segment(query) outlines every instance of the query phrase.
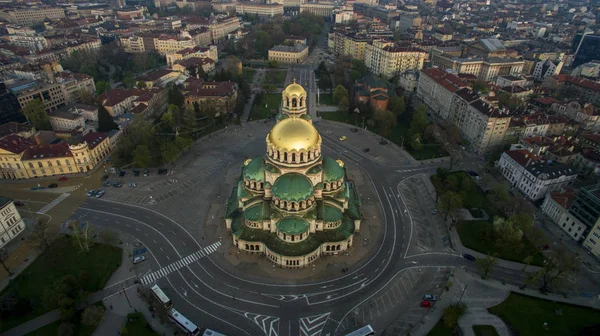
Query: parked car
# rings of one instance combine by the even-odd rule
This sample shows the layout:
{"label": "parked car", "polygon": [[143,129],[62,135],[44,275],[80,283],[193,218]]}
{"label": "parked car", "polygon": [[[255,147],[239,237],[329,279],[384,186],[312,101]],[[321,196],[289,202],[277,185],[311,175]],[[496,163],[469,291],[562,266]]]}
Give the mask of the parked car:
{"label": "parked car", "polygon": [[133,170],[134,177],[135,175],[136,177],[139,176],[140,172],[139,170]]}
{"label": "parked car", "polygon": [[100,198],[105,194],[105,191],[101,189],[100,189],[95,196],[95,198],[99,199]]}
{"label": "parked car", "polygon": [[90,190],[87,192],[87,196],[90,197],[92,197],[95,193],[95,191],[94,190]]}
{"label": "parked car", "polygon": [[467,172],[469,175],[475,177],[480,175],[476,172],[472,170],[468,170]]}
{"label": "parked car", "polygon": [[129,182],[128,187],[136,188],[137,186],[137,184],[135,183],[130,183]]}
{"label": "parked car", "polygon": [[126,174],[126,172],[125,171],[121,171],[119,174],[120,177],[124,177]]}
{"label": "parked car", "polygon": [[381,144],[379,145],[387,145],[388,143],[389,142],[385,140],[381,140],[379,143]]}
{"label": "parked car", "polygon": [[363,151],[364,152],[366,153],[370,151],[370,148],[364,148]]}
{"label": "parked car", "polygon": [[437,213],[437,209],[433,209],[431,212],[432,215],[436,215]]}
{"label": "parked car", "polygon": [[112,183],[108,181],[105,181],[103,184],[103,185],[108,187],[112,186]]}
{"label": "parked car", "polygon": [[24,202],[20,201],[14,201],[15,206],[23,206],[24,204]]}
{"label": "parked car", "polygon": [[113,187],[121,188],[122,186],[123,185],[117,182],[115,183],[113,183]]}
{"label": "parked car", "polygon": [[463,257],[468,260],[473,261],[477,260],[476,259],[475,257],[470,254],[463,254]]}
{"label": "parked car", "polygon": [[342,141],[345,141],[347,139],[346,136],[343,136],[339,138],[341,142]]}
{"label": "parked car", "polygon": [[56,188],[59,186],[55,183],[51,183],[53,184],[49,184],[48,187],[49,188]]}
{"label": "parked car", "polygon": [[107,180],[109,176],[107,175],[109,174],[106,174],[102,176],[101,181],[103,181],[103,182]]}
{"label": "parked car", "polygon": [[138,257],[134,257],[133,262],[135,264],[139,263],[145,260],[145,256],[136,256]]}
{"label": "parked car", "polygon": [[143,177],[147,177],[149,174],[149,170],[148,169],[144,169],[143,175],[145,176]]}
{"label": "parked car", "polygon": [[158,169],[158,175],[166,175],[168,173],[168,169],[163,168],[159,168],[161,169]]}
{"label": "parked car", "polygon": [[69,179],[65,176],[61,176],[59,179],[59,181],[66,181]]}
{"label": "parked car", "polygon": [[357,128],[351,128],[351,132],[357,132],[360,130]]}
{"label": "parked car", "polygon": [[427,301],[422,301],[420,305],[422,307],[429,308],[433,307],[433,302]]}
{"label": "parked car", "polygon": [[110,171],[113,175],[114,174],[117,172],[116,168],[112,167],[111,169],[110,167]]}
{"label": "parked car", "polygon": [[428,294],[424,294],[423,296],[423,300],[428,301],[436,301],[436,297],[434,295]]}
{"label": "parked car", "polygon": [[462,150],[466,150],[466,147],[464,145],[460,145],[460,147]]}

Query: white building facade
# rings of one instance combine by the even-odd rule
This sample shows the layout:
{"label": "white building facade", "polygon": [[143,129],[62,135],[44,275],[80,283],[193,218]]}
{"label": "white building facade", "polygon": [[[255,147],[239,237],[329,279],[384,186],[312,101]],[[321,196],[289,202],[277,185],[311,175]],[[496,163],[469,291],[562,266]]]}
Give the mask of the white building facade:
{"label": "white building facade", "polygon": [[21,216],[17,210],[14,203],[11,199],[4,197],[0,196],[0,248],[4,247],[7,244],[12,240],[16,238],[20,233],[24,231],[25,225]]}

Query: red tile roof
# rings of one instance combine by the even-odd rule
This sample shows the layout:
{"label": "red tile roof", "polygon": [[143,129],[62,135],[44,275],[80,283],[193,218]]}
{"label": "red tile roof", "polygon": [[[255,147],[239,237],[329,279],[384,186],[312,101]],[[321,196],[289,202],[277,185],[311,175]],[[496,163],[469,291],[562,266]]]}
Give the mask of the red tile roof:
{"label": "red tile roof", "polygon": [[553,142],[552,139],[542,136],[538,136],[536,137],[532,137],[524,138],[521,140],[531,145],[546,146],[550,146],[554,144],[554,140]]}
{"label": "red tile roof", "polygon": [[197,66],[207,64],[216,63],[212,59],[204,57],[191,57],[184,60],[176,61],[175,64],[178,64],[183,66],[187,68],[187,67],[192,66]]}
{"label": "red tile roof", "polygon": [[558,101],[557,100],[551,97],[539,97],[541,98],[536,98],[533,100],[543,105],[549,105],[554,103]]}
{"label": "red tile roof", "polygon": [[153,71],[137,78],[138,81],[155,81],[173,72],[172,70],[162,69],[158,69],[160,70]]}
{"label": "red tile roof", "polygon": [[83,136],[84,141],[86,141],[90,150],[94,149],[97,146],[105,140],[108,136],[106,133],[96,132],[90,132]]}
{"label": "red tile roof", "polygon": [[550,195],[551,198],[564,209],[567,210],[572,206],[576,194],[576,190],[572,188],[566,188],[564,192],[552,192]]}
{"label": "red tile roof", "polygon": [[587,139],[598,144],[600,144],[600,134],[587,133],[583,133],[582,136]]}
{"label": "red tile roof", "polygon": [[19,154],[23,152],[32,145],[36,144],[34,141],[26,138],[21,137],[15,134],[11,134],[0,139],[0,149],[2,149],[15,154]]}
{"label": "red tile roof", "polygon": [[555,76],[555,79],[559,82],[564,82],[581,87],[587,89],[595,91],[600,92],[600,83],[598,83],[585,79],[584,79],[577,77],[570,76],[563,74]]}
{"label": "red tile roof", "polygon": [[528,163],[534,162],[538,160],[538,157],[532,153],[527,150],[521,149],[517,150],[513,150],[505,152],[506,154],[519,164],[524,167],[528,165]]}
{"label": "red tile roof", "polygon": [[33,145],[28,148],[25,152],[22,158],[23,160],[34,159],[61,158],[59,157],[71,157],[73,156],[71,152],[67,143],[60,143],[56,144],[51,144]]}
{"label": "red tile roof", "polygon": [[450,74],[438,68],[430,68],[422,70],[423,73],[432,79],[437,83],[442,86],[447,90],[451,92],[455,92],[462,87],[466,87],[468,85],[455,75]]}
{"label": "red tile roof", "polygon": [[198,96],[196,97],[211,96],[219,97],[226,96],[230,96],[237,92],[237,87],[236,83],[232,82],[206,82],[192,78],[188,78],[185,83],[185,87],[183,90],[184,96]]}

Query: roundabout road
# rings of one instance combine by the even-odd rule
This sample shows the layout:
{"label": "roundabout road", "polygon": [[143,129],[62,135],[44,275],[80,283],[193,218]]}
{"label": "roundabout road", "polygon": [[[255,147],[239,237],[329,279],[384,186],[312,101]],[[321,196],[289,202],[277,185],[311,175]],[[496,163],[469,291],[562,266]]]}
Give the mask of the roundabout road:
{"label": "roundabout road", "polygon": [[[227,271],[214,262],[210,254],[219,250],[220,242],[199,240],[184,227],[168,217],[149,208],[103,200],[88,199],[72,218],[117,230],[134,237],[147,247],[153,257],[152,272],[140,275],[142,282],[157,283],[166,290],[179,310],[199,325],[222,331],[229,335],[315,335],[331,333],[340,334],[346,325],[343,321],[348,314],[388,285],[402,272],[415,268],[438,267],[452,267],[465,265],[465,261],[455,254],[444,252],[434,254],[426,253],[411,256],[411,245],[415,236],[411,213],[401,192],[397,191],[396,186],[411,176],[436,170],[437,165],[421,165],[416,168],[404,166],[393,166],[382,164],[371,157],[328,135],[323,135],[323,149],[332,152],[349,164],[359,166],[369,179],[381,205],[383,238],[375,253],[363,264],[337,278],[318,282],[288,283],[274,283],[247,279]],[[419,284],[415,283],[407,291],[419,292]]]}

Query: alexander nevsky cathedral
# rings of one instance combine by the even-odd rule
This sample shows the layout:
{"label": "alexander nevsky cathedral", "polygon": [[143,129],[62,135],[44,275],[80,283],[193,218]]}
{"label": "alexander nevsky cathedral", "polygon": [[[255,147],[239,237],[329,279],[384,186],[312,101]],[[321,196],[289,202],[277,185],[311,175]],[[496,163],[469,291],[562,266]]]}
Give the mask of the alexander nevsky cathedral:
{"label": "alexander nevsky cathedral", "polygon": [[263,254],[275,264],[290,268],[305,267],[316,262],[320,256],[337,254],[347,250],[353,245],[353,235],[360,230],[361,216],[358,194],[351,182],[347,180],[343,161],[322,156],[321,148],[322,140],[307,112],[306,102],[307,94],[303,87],[294,81],[282,93],[281,110],[277,117],[277,122],[266,137],[266,155],[249,159],[244,162],[239,180],[228,201],[225,219],[227,228],[232,234],[233,244],[241,250]]}

